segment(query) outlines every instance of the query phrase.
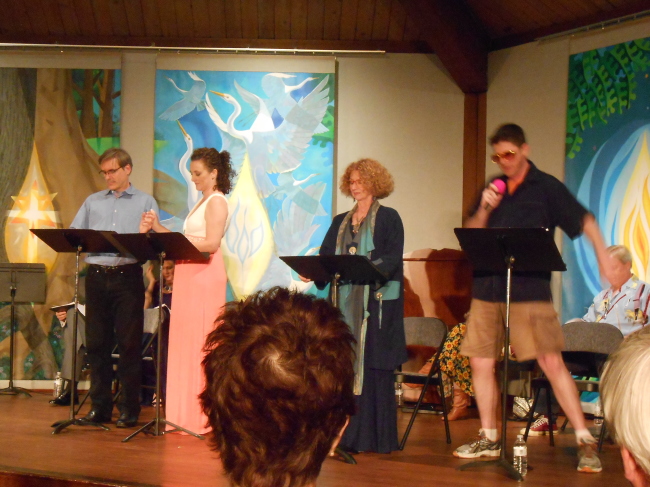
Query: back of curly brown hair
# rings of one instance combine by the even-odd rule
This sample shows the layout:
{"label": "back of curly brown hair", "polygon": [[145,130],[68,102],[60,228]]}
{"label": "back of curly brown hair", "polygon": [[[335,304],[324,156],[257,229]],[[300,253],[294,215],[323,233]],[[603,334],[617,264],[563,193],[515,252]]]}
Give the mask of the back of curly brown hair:
{"label": "back of curly brown hair", "polygon": [[359,171],[363,184],[371,193],[375,198],[380,199],[385,198],[393,192],[394,188],[394,181],[392,176],[384,166],[374,159],[364,158],[350,164],[346,169],[340,180],[340,184],[339,188],[344,195],[351,197],[349,181],[352,171]]}
{"label": "back of curly brown hair", "polygon": [[226,473],[232,483],[240,487],[298,487],[315,481],[334,441],[349,415],[354,414],[355,402],[353,392],[354,338],[339,311],[324,300],[276,286],[265,292],[261,291],[241,301],[227,303],[222,314],[217,319],[217,327],[207,338],[203,363],[206,386],[199,398],[213,432],[212,447],[219,452]]}
{"label": "back of curly brown hair", "polygon": [[191,155],[191,161],[195,161],[202,160],[210,173],[213,169],[217,169],[217,177],[214,189],[219,191],[224,194],[228,194],[232,188],[232,181],[236,174],[231,165],[231,158],[229,152],[225,151],[220,152],[213,148],[196,148]]}

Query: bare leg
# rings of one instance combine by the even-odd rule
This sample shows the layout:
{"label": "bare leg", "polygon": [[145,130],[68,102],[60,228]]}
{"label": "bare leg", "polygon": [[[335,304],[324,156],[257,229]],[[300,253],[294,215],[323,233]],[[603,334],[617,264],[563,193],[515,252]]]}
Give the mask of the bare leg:
{"label": "bare leg", "polygon": [[472,370],[472,382],[474,390],[476,402],[478,407],[481,421],[481,426],[484,430],[497,428],[497,418],[498,388],[495,375],[495,367],[496,361],[490,358],[476,357],[471,357],[470,362]]}
{"label": "bare leg", "polygon": [[537,358],[539,365],[549,380],[551,384],[556,397],[565,414],[576,430],[582,430],[586,428],[586,424],[582,410],[576,385],[564,363],[560,353],[551,353],[542,355]]}

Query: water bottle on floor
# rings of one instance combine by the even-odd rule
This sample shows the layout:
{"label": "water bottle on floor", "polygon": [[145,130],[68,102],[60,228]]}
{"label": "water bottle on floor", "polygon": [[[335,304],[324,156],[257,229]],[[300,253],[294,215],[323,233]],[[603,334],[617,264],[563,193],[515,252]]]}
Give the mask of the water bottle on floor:
{"label": "water bottle on floor", "polygon": [[527,473],[527,447],[522,435],[518,435],[515,443],[513,449],[513,465],[516,470],[520,473],[522,477],[525,477]]}
{"label": "water bottle on floor", "polygon": [[53,391],[53,397],[56,398],[59,396],[63,393],[63,380],[61,374],[61,372],[57,372],[56,375],[54,382]]}
{"label": "water bottle on floor", "polygon": [[594,425],[601,426],[603,423],[603,413],[601,401],[599,396],[595,404],[594,411]]}

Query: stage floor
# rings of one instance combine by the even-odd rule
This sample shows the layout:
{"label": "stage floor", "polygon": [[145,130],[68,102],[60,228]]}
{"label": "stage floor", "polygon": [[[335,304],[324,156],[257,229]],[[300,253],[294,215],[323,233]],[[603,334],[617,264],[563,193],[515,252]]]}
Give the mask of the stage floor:
{"label": "stage floor", "polygon": [[[23,396],[0,396],[0,471],[31,472],[74,481],[136,486],[194,486],[227,487],[228,483],[222,473],[219,459],[209,448],[207,442],[177,434],[156,437],[139,435],[126,444],[121,442],[133,429],[116,429],[113,423],[108,432],[92,427],[71,426],[58,435],[52,435],[51,423],[68,418],[69,408],[49,406],[50,394],[34,392],[31,398]],[[466,461],[452,457],[453,449],[475,435],[479,427],[477,418],[451,423],[452,445],[445,444],[443,423],[437,415],[420,414],[417,419],[404,451],[385,455],[369,453],[356,455],[358,465],[348,465],[332,458],[325,461],[318,483],[319,487],[356,486],[360,487],[425,486],[490,486],[516,484],[493,467],[462,472],[455,469]],[[577,461],[574,434],[558,434],[555,447],[549,446],[547,437],[529,438],[528,445],[530,470],[525,480],[527,486],[626,486],[618,448],[607,441],[601,455],[604,471],[599,474],[581,474],[576,471]],[[511,449],[517,430],[526,424],[509,422],[508,445]],[[399,432],[404,431],[410,415],[399,412]],[[153,418],[154,408],[143,408],[141,424]],[[37,485],[31,482],[5,484],[0,477],[0,485]]]}

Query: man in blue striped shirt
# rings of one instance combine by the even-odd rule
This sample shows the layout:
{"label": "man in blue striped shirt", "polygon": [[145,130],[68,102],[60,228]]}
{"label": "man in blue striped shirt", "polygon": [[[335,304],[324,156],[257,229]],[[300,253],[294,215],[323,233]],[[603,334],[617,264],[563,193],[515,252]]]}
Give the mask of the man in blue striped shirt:
{"label": "man in blue striped shirt", "polygon": [[[118,405],[120,415],[115,426],[119,428],[133,427],[137,424],[140,408],[139,396],[141,385],[141,348],[143,325],[144,285],[141,266],[133,255],[107,254],[88,254],[85,260],[89,265],[85,284],[87,312],[86,342],[88,359],[91,369],[91,390],[92,409],[82,420],[93,423],[111,423],[113,409],[111,388],[113,375],[111,359],[111,353],[116,341],[119,351],[118,374],[122,389]],[[85,201],[71,224],[71,228],[132,233],[139,233],[142,213],[152,210],[158,212],[158,206],[153,197],[134,188],[129,181],[133,166],[131,158],[124,149],[112,148],[104,152],[99,158],[100,172],[106,181],[107,189],[90,195]]]}

